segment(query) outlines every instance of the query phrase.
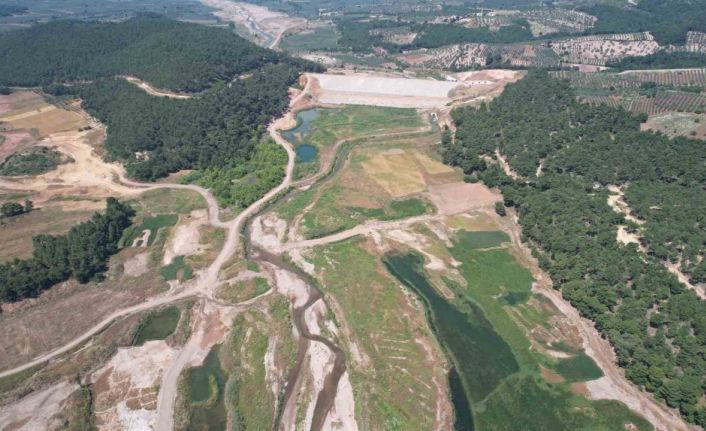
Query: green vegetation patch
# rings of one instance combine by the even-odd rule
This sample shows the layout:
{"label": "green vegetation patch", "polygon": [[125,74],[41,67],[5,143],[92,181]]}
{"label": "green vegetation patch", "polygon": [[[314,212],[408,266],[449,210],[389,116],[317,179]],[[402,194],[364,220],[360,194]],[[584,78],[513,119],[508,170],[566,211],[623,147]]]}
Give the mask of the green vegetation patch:
{"label": "green vegetation patch", "polygon": [[287,36],[281,40],[281,45],[282,49],[289,52],[324,50],[337,48],[338,34],[333,26],[322,26],[305,33],[304,32]]}
{"label": "green vegetation patch", "polygon": [[141,194],[138,203],[143,208],[153,214],[176,214],[183,215],[188,214],[195,210],[207,208],[206,200],[197,192],[192,190],[183,190],[161,188],[147,191]]}
{"label": "green vegetation patch", "polygon": [[135,334],[133,344],[135,346],[142,346],[146,341],[155,340],[163,340],[170,336],[175,330],[181,316],[181,312],[178,307],[173,306],[154,312],[150,312],[141,322]]}
{"label": "green vegetation patch", "polygon": [[232,303],[237,303],[251,299],[260,295],[266,292],[271,288],[266,278],[260,277],[254,277],[254,278],[223,286],[218,290],[218,297]]}
{"label": "green vegetation patch", "polygon": [[478,411],[476,417],[478,429],[505,431],[515,430],[521,424],[522,429],[530,431],[559,430],[568,430],[623,431],[627,429],[649,430],[653,429],[646,420],[634,414],[623,404],[612,401],[589,401],[579,397],[572,397],[568,390],[561,387],[548,384],[537,377],[518,375],[506,380],[488,399],[484,404],[484,409]]}
{"label": "green vegetation patch", "polygon": [[[370,359],[370,367],[375,371],[361,370],[356,366],[349,367],[356,404],[356,413],[359,423],[370,423],[370,429],[408,430],[433,428],[435,415],[432,400],[438,396],[434,388],[434,368],[430,366],[426,351],[413,340],[420,335],[430,337],[425,323],[412,312],[413,320],[406,314],[409,306],[405,293],[394,279],[386,274],[384,267],[376,255],[370,252],[361,239],[351,239],[316,249],[312,261],[321,277],[321,288],[339,304],[344,314],[335,318],[345,319],[345,324],[352,332],[351,339],[363,355]],[[397,367],[403,368],[408,372],[400,372]]]}
{"label": "green vegetation patch", "polygon": [[235,160],[226,166],[209,168],[192,172],[183,179],[183,183],[194,183],[213,191],[217,197],[220,204],[224,206],[234,206],[240,208],[245,208],[262,197],[267,192],[281,183],[285,173],[285,168],[288,158],[285,150],[268,137],[264,137],[256,146],[251,157],[247,160]]}
{"label": "green vegetation patch", "polygon": [[158,233],[159,229],[176,225],[179,217],[175,214],[163,214],[145,218],[140,225],[132,226],[125,231],[122,243],[126,246],[132,246],[133,242],[142,235],[145,230],[149,230],[150,232],[146,244],[142,244],[143,247],[148,247],[152,245]]}
{"label": "green vegetation patch", "polygon": [[584,353],[578,355],[571,358],[561,359],[559,361],[554,368],[557,373],[568,381],[571,382],[577,382],[597,379],[603,376],[601,369],[596,364],[593,359]]}
{"label": "green vegetation patch", "polygon": [[234,429],[243,430],[266,430],[273,429],[277,413],[279,398],[272,394],[265,366],[265,358],[272,342],[271,360],[279,369],[290,370],[297,359],[297,345],[292,333],[292,323],[289,308],[289,302],[285,297],[277,296],[268,298],[267,308],[257,310],[251,309],[237,316],[233,323],[233,327],[220,351],[220,357],[223,368],[229,375],[225,388],[225,403],[229,416],[233,418],[235,425]]}
{"label": "green vegetation patch", "polygon": [[498,247],[510,241],[509,235],[502,231],[462,231],[458,232],[455,240],[456,246],[466,250],[484,249],[489,248]]}
{"label": "green vegetation patch", "polygon": [[185,262],[184,256],[177,256],[173,258],[171,263],[167,265],[162,267],[160,271],[163,278],[168,281],[172,280],[176,280],[183,281],[190,279],[193,275],[193,271],[191,267]]}
{"label": "green vegetation patch", "polygon": [[31,148],[25,152],[14,154],[7,158],[4,162],[0,164],[0,176],[9,176],[38,175],[55,169],[62,161],[62,157],[61,153],[51,148],[41,146]]}

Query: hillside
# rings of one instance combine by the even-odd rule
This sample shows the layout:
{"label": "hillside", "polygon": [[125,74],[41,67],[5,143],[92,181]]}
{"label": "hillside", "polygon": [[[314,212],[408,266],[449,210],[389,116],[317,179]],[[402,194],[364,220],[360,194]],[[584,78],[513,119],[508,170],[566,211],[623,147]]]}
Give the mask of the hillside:
{"label": "hillside", "polygon": [[[0,57],[7,60],[0,63],[0,84],[11,86],[43,86],[46,91],[58,96],[78,96],[87,111],[109,127],[105,144],[110,159],[123,161],[130,176],[140,180],[153,180],[182,169],[231,168],[246,163],[264,132],[264,126],[287,107],[287,91],[303,70],[320,71],[319,66],[259,47],[227,30],[174,21],[154,16],[143,16],[121,23],[107,23],[68,21],[54,22],[0,37]],[[153,86],[176,91],[200,91],[210,89],[197,97],[156,97],[116,76],[135,76]],[[239,204],[234,199],[225,199],[225,204]],[[233,79],[248,72],[248,79]],[[228,85],[213,85],[231,81]]]}

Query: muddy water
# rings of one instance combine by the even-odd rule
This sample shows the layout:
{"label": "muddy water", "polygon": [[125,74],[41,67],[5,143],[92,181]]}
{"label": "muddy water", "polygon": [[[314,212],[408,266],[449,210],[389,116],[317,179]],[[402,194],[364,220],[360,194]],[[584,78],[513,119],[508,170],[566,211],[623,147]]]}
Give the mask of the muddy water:
{"label": "muddy water", "polygon": [[[305,311],[323,296],[322,292],[317,288],[311,277],[296,267],[284,261],[278,256],[267,252],[259,248],[253,247],[248,250],[248,257],[256,261],[262,261],[272,264],[278,268],[295,274],[306,282],[308,290],[309,297],[304,305],[297,307],[293,307],[293,321],[298,332],[301,336],[299,340],[298,350],[296,363],[289,373],[282,403],[282,408],[292,401],[298,381],[300,377],[307,351],[308,343],[312,341],[323,343],[334,355],[334,362],[332,370],[325,378],[322,389],[317,396],[311,427],[311,431],[318,431],[322,429],[326,417],[333,406],[341,377],[346,372],[345,354],[337,345],[323,336],[312,334],[306,324],[305,317]],[[283,425],[280,421],[279,428],[283,430]]]}

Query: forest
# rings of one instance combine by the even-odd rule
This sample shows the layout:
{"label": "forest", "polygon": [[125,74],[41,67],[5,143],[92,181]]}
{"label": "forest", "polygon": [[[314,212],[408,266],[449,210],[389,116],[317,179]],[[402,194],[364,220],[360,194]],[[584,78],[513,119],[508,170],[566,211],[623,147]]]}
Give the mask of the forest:
{"label": "forest", "polygon": [[579,9],[598,18],[595,27],[587,32],[594,33],[616,33],[650,31],[658,42],[662,44],[684,44],[687,31],[706,31],[706,0],[640,0],[635,7],[620,7],[607,4],[597,4]]}
{"label": "forest", "polygon": [[[503,191],[505,205],[516,209],[523,231],[523,240],[531,246],[543,269],[550,275],[555,287],[611,342],[627,377],[680,411],[687,421],[706,426],[706,408],[699,403],[704,394],[706,367],[706,304],[665,268],[665,263],[681,264],[681,268],[696,283],[704,278],[703,258],[706,242],[706,152],[702,141],[641,132],[639,127],[644,118],[613,108],[579,104],[567,82],[550,78],[545,72],[531,71],[525,79],[508,86],[501,96],[477,109],[470,107],[452,111],[457,130],[454,140],[447,132],[442,142],[445,162],[460,166],[472,181],[482,181]],[[607,185],[622,186],[628,205],[645,224],[639,227],[646,253],[641,253],[636,244],[623,245],[615,240],[619,224],[637,233],[638,227],[608,206]],[[517,175],[517,180],[507,176],[497,163],[486,163],[480,156],[493,156],[497,148]]]}
{"label": "forest", "polygon": [[122,79],[101,80],[91,84],[72,88],[83,101],[83,107],[92,115],[107,125],[106,147],[110,158],[125,161],[129,176],[142,180],[153,180],[183,169],[221,168],[246,161],[252,156],[255,144],[266,130],[261,127],[288,107],[288,89],[297,79],[302,70],[285,64],[263,66],[247,79],[237,80],[217,91],[211,91],[197,98],[182,100],[154,97]]}
{"label": "forest", "polygon": [[120,75],[135,76],[157,87],[178,91],[197,92],[207,89],[216,82],[229,81],[238,76],[266,65],[285,64],[295,67],[302,67],[307,63],[276,52],[258,47],[228,30],[170,20],[159,16],[146,14],[123,22],[102,22],[56,21],[0,35],[0,86],[40,86],[60,82],[82,82]]}
{"label": "forest", "polygon": [[650,55],[625,57],[615,62],[610,62],[606,65],[619,70],[644,69],[694,68],[701,68],[706,66],[706,54],[695,52],[675,52],[659,51]]}
{"label": "forest", "polygon": [[107,269],[107,259],[118,251],[118,243],[124,230],[130,225],[134,211],[130,206],[112,198],[108,198],[105,213],[96,213],[90,220],[72,227],[68,233],[62,236],[40,235],[33,238],[33,254],[31,258],[23,260],[18,259],[6,264],[0,264],[0,302],[13,302],[37,296],[43,291],[55,284],[73,278],[83,283],[100,278],[101,273]]}
{"label": "forest", "polygon": [[526,20],[518,20],[515,24],[502,27],[495,31],[487,27],[475,28],[470,28],[455,24],[437,24],[423,23],[411,24],[407,30],[418,34],[414,41],[403,45],[385,41],[381,35],[375,34],[375,30],[388,29],[402,27],[406,23],[390,20],[381,20],[373,21],[361,20],[354,18],[346,17],[335,21],[341,34],[338,44],[340,48],[349,49],[355,52],[369,52],[374,47],[381,47],[390,52],[400,52],[407,50],[421,48],[434,48],[453,44],[474,43],[512,43],[531,40],[533,38]]}

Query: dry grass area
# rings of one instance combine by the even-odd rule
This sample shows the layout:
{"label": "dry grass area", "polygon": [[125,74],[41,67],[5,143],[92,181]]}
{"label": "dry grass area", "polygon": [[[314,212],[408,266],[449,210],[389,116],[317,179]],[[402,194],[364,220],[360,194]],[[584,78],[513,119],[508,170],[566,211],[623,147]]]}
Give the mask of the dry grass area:
{"label": "dry grass area", "polygon": [[640,126],[644,130],[655,131],[659,131],[671,137],[676,136],[683,136],[701,139],[706,139],[706,114],[684,113],[671,112],[663,114],[649,116],[648,121]]}
{"label": "dry grass area", "polygon": [[10,368],[25,362],[41,353],[48,352],[68,342],[114,311],[141,302],[166,288],[166,285],[157,271],[153,270],[135,278],[123,274],[123,263],[141,250],[127,248],[112,258],[106,280],[100,283],[91,282],[82,285],[72,280],[56,286],[36,298],[9,305],[5,303],[0,319],[0,369]]}
{"label": "dry grass area", "polygon": [[466,211],[470,208],[479,208],[491,206],[498,201],[502,201],[502,196],[498,193],[492,191],[482,184],[473,184],[461,182],[456,182],[438,185],[430,185],[428,188],[428,196],[437,208],[439,213],[448,215],[455,214]]}
{"label": "dry grass area", "polygon": [[415,155],[403,150],[396,151],[390,150],[387,152],[379,153],[362,163],[365,172],[390,195],[397,198],[414,194],[424,191],[426,184]]}
{"label": "dry grass area", "polygon": [[8,220],[0,221],[0,262],[6,262],[16,258],[29,258],[32,253],[32,237],[41,234],[58,235],[65,234],[73,226],[89,219],[95,212],[105,208],[105,201],[58,201],[46,206],[38,208],[31,212]]}
{"label": "dry grass area", "polygon": [[[20,91],[7,96],[0,96],[9,100],[0,103],[6,107],[6,112],[0,114],[0,122],[8,123],[12,129],[20,129],[35,130],[40,138],[53,133],[75,130],[88,124],[86,116],[73,110],[63,109],[48,103],[40,94],[29,91]],[[68,107],[77,109],[79,104],[75,103]]]}

